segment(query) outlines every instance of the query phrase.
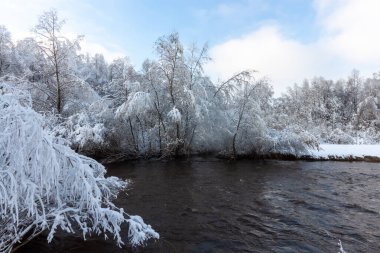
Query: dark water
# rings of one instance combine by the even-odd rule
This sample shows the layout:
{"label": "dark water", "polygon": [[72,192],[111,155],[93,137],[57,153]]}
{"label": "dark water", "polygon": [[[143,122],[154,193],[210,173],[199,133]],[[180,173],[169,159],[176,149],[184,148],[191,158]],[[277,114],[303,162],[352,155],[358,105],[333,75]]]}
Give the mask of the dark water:
{"label": "dark water", "polygon": [[[157,242],[150,242],[145,249],[134,249],[133,252],[191,252],[195,253],[222,252],[339,252],[339,238],[348,253],[361,252],[380,252],[380,164],[370,163],[278,161],[243,161],[231,162],[212,160],[194,159],[190,161],[151,162],[131,162],[109,166],[109,174],[134,180],[130,190],[121,194],[116,202],[130,213],[140,215],[160,233],[161,239]],[[91,239],[84,243],[80,239],[73,236],[60,236],[49,246],[44,238],[38,238],[23,248],[20,252],[128,252],[132,249],[120,249],[112,244],[110,240]]]}

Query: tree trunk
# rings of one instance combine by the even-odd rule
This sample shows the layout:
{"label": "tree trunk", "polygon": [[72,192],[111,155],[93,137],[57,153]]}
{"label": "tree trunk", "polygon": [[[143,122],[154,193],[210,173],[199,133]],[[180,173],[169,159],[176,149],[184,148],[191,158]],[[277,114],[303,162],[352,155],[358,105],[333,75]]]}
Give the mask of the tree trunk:
{"label": "tree trunk", "polygon": [[237,132],[236,132],[233,137],[232,146],[232,159],[235,159],[236,157],[236,140]]}
{"label": "tree trunk", "polygon": [[132,137],[133,145],[134,143],[135,152],[138,153],[139,151],[137,142],[136,142],[134,134],[133,129],[130,118],[128,118],[130,129]]}
{"label": "tree trunk", "polygon": [[179,143],[177,142],[180,140],[180,136],[179,131],[180,131],[179,127],[179,123],[176,123],[176,139],[177,143],[175,151],[175,156],[178,156],[179,155],[180,147]]}

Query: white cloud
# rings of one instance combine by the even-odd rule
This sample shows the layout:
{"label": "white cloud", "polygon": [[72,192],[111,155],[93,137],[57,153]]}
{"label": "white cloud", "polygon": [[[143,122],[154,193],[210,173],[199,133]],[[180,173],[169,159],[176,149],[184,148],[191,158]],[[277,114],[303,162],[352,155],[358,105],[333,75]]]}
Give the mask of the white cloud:
{"label": "white cloud", "polygon": [[380,58],[380,35],[378,32],[378,26],[380,23],[380,17],[379,13],[380,7],[380,1],[376,0],[350,0],[348,1],[342,1],[332,12],[328,11],[328,6],[319,10],[320,18],[324,28],[328,32],[326,40],[329,46],[333,51],[338,53],[342,57],[351,62],[361,64],[365,64],[371,61],[378,61]]}
{"label": "white cloud", "polygon": [[103,46],[103,45],[89,41],[85,38],[81,43],[81,52],[82,52],[86,53],[87,51],[90,55],[94,55],[97,53],[102,53],[106,61],[110,62],[115,59],[117,58],[124,57],[125,55],[122,50],[113,50]]}
{"label": "white cloud", "polygon": [[[4,25],[11,32],[13,40],[15,41],[32,36],[31,30],[38,21],[38,18],[43,12],[53,8],[57,10],[60,18],[64,18],[67,21],[62,31],[63,35],[69,38],[75,38],[77,34],[84,34],[85,38],[81,44],[82,52],[88,52],[91,54],[102,53],[107,61],[111,61],[116,58],[125,55],[122,49],[111,44],[103,44],[101,38],[104,30],[99,23],[93,23],[89,17],[88,13],[96,18],[102,15],[101,11],[97,10],[90,4],[85,1],[67,0],[2,0],[0,10],[0,25]],[[75,11],[72,9],[75,5]]]}
{"label": "white cloud", "polygon": [[275,26],[266,26],[257,31],[243,37],[228,41],[211,49],[210,53],[214,61],[207,66],[207,72],[212,76],[218,76],[223,79],[225,79],[232,74],[245,69],[254,69],[258,71],[260,75],[265,75],[269,77],[273,84],[299,81],[294,78],[302,73],[306,75],[311,74],[313,70],[311,64],[307,64],[314,57],[313,52],[309,50],[309,47],[296,41],[284,38]]}
{"label": "white cloud", "polygon": [[30,31],[35,23],[36,24],[38,16],[42,12],[41,8],[43,5],[44,9],[42,10],[46,10],[52,7],[52,5],[58,1],[40,0],[32,1],[22,0],[18,1],[8,0],[1,0],[0,17],[0,24],[5,25],[8,30],[12,33],[12,37],[14,40],[18,40],[30,35]]}
{"label": "white cloud", "polygon": [[322,35],[314,42],[306,43],[290,38],[281,33],[281,26],[266,25],[255,31],[242,37],[230,40],[211,48],[210,53],[214,61],[207,66],[206,71],[213,77],[225,78],[234,73],[244,69],[256,69],[263,75],[267,76],[271,79],[277,94],[284,91],[286,87],[296,82],[301,83],[303,79],[321,75],[326,77],[335,79],[341,77],[347,76],[353,68],[359,69],[363,74],[367,75],[380,70],[380,35],[377,31],[380,20],[378,13],[380,6],[380,1],[376,0],[315,0],[314,4],[317,18],[316,23],[320,25]]}

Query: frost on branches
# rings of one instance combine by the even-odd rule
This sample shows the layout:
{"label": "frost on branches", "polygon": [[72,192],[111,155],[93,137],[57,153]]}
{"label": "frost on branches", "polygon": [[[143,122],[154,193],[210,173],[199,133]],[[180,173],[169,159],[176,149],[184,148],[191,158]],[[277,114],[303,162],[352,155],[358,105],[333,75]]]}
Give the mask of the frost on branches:
{"label": "frost on branches", "polygon": [[140,245],[149,238],[159,238],[158,234],[138,216],[130,216],[113,204],[112,199],[116,197],[118,192],[127,186],[126,182],[114,177],[105,177],[106,169],[94,160],[78,154],[49,135],[44,128],[44,118],[31,109],[31,103],[28,96],[12,90],[4,85],[0,85],[0,221],[0,252],[9,252],[21,243],[30,240],[43,231],[49,231],[47,241],[51,242],[58,228],[71,233],[80,232],[85,237],[91,234],[104,234],[105,238],[112,236],[120,247],[123,243],[120,233],[122,223],[129,222],[129,240],[132,245]]}
{"label": "frost on branches", "polygon": [[173,108],[170,112],[169,110],[168,116],[171,120],[172,122],[176,123],[180,123],[181,121],[181,114],[179,110],[175,107],[173,107]]}

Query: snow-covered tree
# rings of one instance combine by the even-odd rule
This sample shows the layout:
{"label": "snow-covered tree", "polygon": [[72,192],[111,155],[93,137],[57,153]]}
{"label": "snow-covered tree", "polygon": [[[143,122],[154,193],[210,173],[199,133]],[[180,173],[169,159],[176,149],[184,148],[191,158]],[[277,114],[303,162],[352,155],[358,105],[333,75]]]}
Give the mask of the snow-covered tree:
{"label": "snow-covered tree", "polygon": [[114,99],[115,106],[119,106],[127,100],[130,92],[130,84],[138,81],[136,72],[130,62],[127,56],[123,58],[116,59],[109,65],[108,69],[108,73],[109,77],[108,76],[109,83],[105,85],[104,89],[104,93]]}
{"label": "snow-covered tree", "polygon": [[11,68],[12,64],[13,44],[10,33],[4,26],[0,25],[0,77],[1,77],[8,73]]}
{"label": "snow-covered tree", "polygon": [[[33,38],[26,38],[17,42],[15,49],[16,59],[17,57],[17,63],[19,68],[18,75],[24,77],[26,80],[31,82],[26,88],[35,93],[33,96],[33,103],[36,103],[45,96],[43,95],[44,90],[41,90],[41,85],[38,83],[45,83],[49,76],[46,70],[47,68],[47,62],[43,54],[39,48],[37,41]],[[42,100],[40,104],[43,104]]]}
{"label": "snow-covered tree", "polygon": [[108,82],[108,65],[104,58],[103,54],[96,54],[91,57],[88,52],[86,55],[81,55],[78,64],[78,68],[79,74],[82,78],[84,80],[89,83],[91,87],[101,95],[105,95],[106,86]]}
{"label": "snow-covered tree", "polygon": [[56,109],[57,113],[61,113],[65,104],[70,98],[72,92],[71,88],[78,82],[78,78],[75,74],[75,65],[77,56],[76,51],[79,47],[80,35],[76,40],[71,41],[61,35],[61,29],[65,22],[64,20],[59,20],[56,10],[51,10],[46,12],[45,12],[40,16],[38,24],[35,26],[34,30],[37,40],[39,49],[44,55],[47,61],[47,73],[49,73],[49,78],[42,84],[41,90],[44,90],[47,96],[46,101],[51,104],[47,106]]}
{"label": "snow-covered tree", "polygon": [[44,117],[31,109],[30,96],[19,92],[4,84],[0,84],[0,126],[2,130],[0,134],[0,218],[1,231],[0,236],[0,252],[9,252],[24,242],[32,239],[43,231],[48,231],[48,241],[50,242],[58,229],[68,232],[79,232],[84,238],[92,234],[104,234],[105,238],[112,237],[120,247],[123,243],[120,233],[120,225],[125,222],[129,223],[129,240],[132,245],[140,245],[149,238],[159,238],[158,234],[138,216],[131,216],[115,206],[111,200],[117,197],[118,192],[126,187],[128,183],[115,177],[105,177],[106,171],[102,165],[91,159],[76,153],[68,147],[62,144],[62,140],[54,138],[48,134],[45,128]]}

